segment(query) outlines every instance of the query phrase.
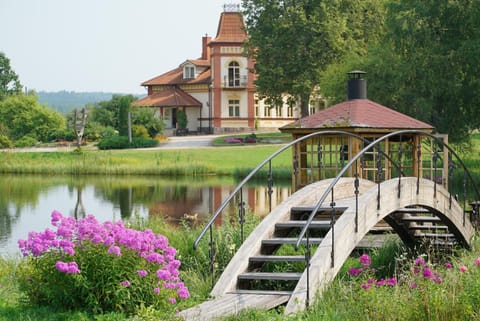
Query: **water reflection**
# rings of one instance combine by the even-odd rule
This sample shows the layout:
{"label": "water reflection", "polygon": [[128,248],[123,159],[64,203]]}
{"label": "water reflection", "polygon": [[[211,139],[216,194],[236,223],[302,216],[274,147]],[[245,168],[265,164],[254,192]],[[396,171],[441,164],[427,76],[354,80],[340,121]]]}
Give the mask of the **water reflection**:
{"label": "water reflection", "polygon": [[[0,254],[18,254],[17,240],[26,238],[29,231],[41,231],[50,226],[50,215],[53,210],[57,210],[64,214],[78,219],[92,213],[99,221],[127,219],[135,215],[146,218],[153,216],[164,216],[174,224],[187,216],[202,220],[208,218],[237,185],[232,178],[221,178],[215,177],[174,179],[140,176],[116,177],[90,176],[83,177],[23,175],[0,175]],[[265,185],[261,183],[244,188],[243,198],[248,208],[260,216],[268,213],[268,192]],[[272,204],[276,205],[291,194],[290,183],[276,184],[272,196]],[[239,202],[233,202],[227,210],[234,214],[238,210],[234,207]]]}

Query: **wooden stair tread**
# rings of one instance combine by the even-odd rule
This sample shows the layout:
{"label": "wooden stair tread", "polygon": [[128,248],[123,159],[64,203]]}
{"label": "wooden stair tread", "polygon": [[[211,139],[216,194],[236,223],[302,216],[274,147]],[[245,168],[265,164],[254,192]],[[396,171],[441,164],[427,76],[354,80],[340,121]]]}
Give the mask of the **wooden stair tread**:
{"label": "wooden stair tread", "polygon": [[[266,239],[262,240],[262,244],[267,245],[275,245],[292,244],[296,244],[297,240],[297,238],[290,238],[284,237],[286,238],[274,238]],[[310,238],[309,240],[310,244],[319,244],[322,242],[323,238]],[[306,238],[303,238],[301,243],[306,245]]]}
{"label": "wooden stair tread", "polygon": [[228,315],[236,314],[245,309],[256,309],[269,310],[285,303],[290,299],[291,295],[289,294],[285,294],[279,291],[279,294],[267,294],[229,293],[225,294],[220,297],[201,303],[201,304],[180,312],[179,315],[186,321],[209,321]]}
{"label": "wooden stair tread", "polygon": [[423,208],[403,208],[395,210],[395,213],[404,213],[406,214],[411,213],[415,214],[416,213],[429,213],[431,212],[427,209]]}
{"label": "wooden stair tread", "polygon": [[228,293],[235,294],[241,294],[260,295],[290,295],[294,292],[292,291],[284,291],[264,290],[243,290],[239,289]]}
{"label": "wooden stair tread", "polygon": [[[312,205],[312,207],[306,206],[293,206],[295,207],[291,207],[291,212],[312,212],[314,208]],[[332,209],[332,207],[324,207],[320,207],[317,212],[317,213],[322,212],[331,211]],[[337,212],[338,211],[344,211],[348,208],[346,207],[333,207]]]}
{"label": "wooden stair tread", "polygon": [[[277,228],[303,228],[305,225],[307,221],[303,220],[293,220],[289,221],[281,222],[275,224],[276,229]],[[315,229],[316,228],[320,228],[324,229],[326,228],[330,228],[330,221],[320,220],[322,221],[315,221],[315,220],[311,222],[310,227],[311,228]]]}
{"label": "wooden stair tread", "polygon": [[408,226],[408,229],[411,230],[448,230],[448,227],[444,225],[417,225],[415,226]]}
{"label": "wooden stair tread", "polygon": [[238,279],[243,280],[273,280],[294,281],[298,281],[302,275],[302,273],[290,272],[248,272],[238,275]]}
{"label": "wooden stair tread", "polygon": [[421,237],[438,238],[453,238],[456,236],[452,233],[422,233],[414,235],[416,237]]}
{"label": "wooden stair tread", "polygon": [[441,222],[441,220],[439,217],[433,216],[411,216],[409,217],[404,217],[400,219],[401,221],[408,222]]}
{"label": "wooden stair tread", "polygon": [[290,256],[270,255],[260,255],[256,256],[253,256],[249,258],[250,261],[255,262],[296,262],[305,261],[305,256],[297,255],[299,256]]}

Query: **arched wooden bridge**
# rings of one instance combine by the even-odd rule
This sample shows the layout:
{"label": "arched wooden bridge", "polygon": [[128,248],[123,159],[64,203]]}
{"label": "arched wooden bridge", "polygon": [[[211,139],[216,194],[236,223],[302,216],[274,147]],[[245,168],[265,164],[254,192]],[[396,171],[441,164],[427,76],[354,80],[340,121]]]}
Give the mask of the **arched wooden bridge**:
{"label": "arched wooden bridge", "polygon": [[[427,241],[441,248],[456,246],[469,247],[474,234],[478,213],[478,205],[468,212],[445,187],[433,180],[416,177],[398,177],[376,182],[355,177],[343,177],[341,172],[334,178],[321,180],[301,188],[272,210],[246,239],[215,284],[211,294],[214,299],[179,313],[186,320],[210,320],[249,308],[269,309],[285,304],[285,313],[289,314],[305,309],[311,300],[319,295],[327,284],[333,280],[345,261],[356,248],[377,246],[377,234],[371,233],[387,228],[397,235],[409,247]],[[303,247],[304,251],[296,253],[293,248]],[[354,156],[346,167],[351,166],[356,160]],[[365,150],[369,150],[375,143],[371,143]]]}

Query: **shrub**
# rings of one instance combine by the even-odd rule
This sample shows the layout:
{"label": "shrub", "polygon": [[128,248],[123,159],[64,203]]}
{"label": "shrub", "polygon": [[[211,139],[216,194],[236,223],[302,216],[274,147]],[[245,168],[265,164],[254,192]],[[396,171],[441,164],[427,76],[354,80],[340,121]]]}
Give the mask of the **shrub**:
{"label": "shrub", "polygon": [[141,125],[132,125],[132,133],[133,137],[136,137],[146,139],[150,138],[149,134],[145,126]]}
{"label": "shrub", "polygon": [[154,147],[158,145],[158,141],[153,139],[146,139],[134,137],[130,144],[128,137],[122,136],[110,136],[112,137],[107,137],[100,141],[97,146],[98,148],[103,150],[108,149],[116,149],[137,148],[141,148]]}
{"label": "shrub", "polygon": [[13,147],[13,143],[12,142],[9,138],[8,136],[0,134],[0,148],[11,148]]}
{"label": "shrub", "polygon": [[66,309],[83,309],[95,313],[113,311],[131,314],[149,305],[163,311],[173,311],[177,300],[188,298],[190,294],[179,277],[180,261],[175,258],[176,249],[168,245],[168,239],[163,235],[155,234],[150,230],[139,231],[127,228],[122,222],[106,222],[100,225],[92,214],[78,221],[71,217],[66,217],[54,210],[51,221],[56,230],[47,229],[42,233],[30,232],[27,240],[19,240],[19,247],[25,259],[19,267],[19,282],[21,290],[26,293],[30,303]]}
{"label": "shrub", "polygon": [[38,141],[37,139],[31,136],[25,136],[19,139],[20,140],[15,141],[15,147],[31,147],[36,145]]}

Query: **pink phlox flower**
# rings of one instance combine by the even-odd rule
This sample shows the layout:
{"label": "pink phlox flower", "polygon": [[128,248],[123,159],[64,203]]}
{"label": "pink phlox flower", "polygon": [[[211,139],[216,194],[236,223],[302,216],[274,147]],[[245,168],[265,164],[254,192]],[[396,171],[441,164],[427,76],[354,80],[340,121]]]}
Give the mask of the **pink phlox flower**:
{"label": "pink phlox flower", "polygon": [[480,266],[480,257],[479,257],[475,260],[474,264],[475,262],[475,265]]}
{"label": "pink phlox flower", "polygon": [[63,217],[63,215],[59,212],[56,210],[54,210],[51,215],[51,224],[56,227],[57,227],[59,222],[60,222]]}
{"label": "pink phlox flower", "polygon": [[140,277],[144,277],[148,275],[148,271],[144,270],[138,270],[137,273]]}
{"label": "pink phlox flower", "polygon": [[121,282],[120,281],[120,285],[125,287],[129,287],[131,285],[130,281],[126,280],[125,280]]}
{"label": "pink phlox flower", "polygon": [[352,267],[351,267],[348,272],[349,275],[352,276],[358,276],[362,271],[363,270],[358,268]]}
{"label": "pink phlox flower", "polygon": [[159,294],[160,292],[160,288],[156,287],[155,287],[153,291],[154,291],[155,294]]}
{"label": "pink phlox flower", "polygon": [[158,278],[165,281],[169,279],[170,277],[170,273],[166,270],[160,269],[156,271],[157,278]]}
{"label": "pink phlox flower", "polygon": [[394,277],[388,279],[386,284],[391,287],[396,285],[397,283],[397,279]]}
{"label": "pink phlox flower", "polygon": [[433,273],[430,268],[426,267],[423,270],[423,277],[426,278],[432,278],[433,274]]}
{"label": "pink phlox flower", "polygon": [[387,284],[386,280],[382,278],[383,279],[379,279],[376,284],[377,287],[383,286]]}
{"label": "pink phlox flower", "polygon": [[419,274],[421,271],[421,269],[416,267],[414,267],[413,270],[413,274]]}
{"label": "pink phlox flower", "polygon": [[373,284],[377,281],[373,278],[369,278],[367,281],[368,284]]}
{"label": "pink phlox flower", "polygon": [[425,264],[426,264],[424,259],[421,257],[417,257],[414,262],[415,265],[418,266],[425,266]]}
{"label": "pink phlox flower", "polygon": [[445,268],[450,269],[453,267],[452,263],[448,262],[445,262],[444,265]]}
{"label": "pink phlox flower", "polygon": [[460,272],[463,273],[467,271],[469,269],[464,265],[463,265],[459,267]]}
{"label": "pink phlox flower", "polygon": [[158,249],[163,250],[167,248],[168,244],[168,240],[165,236],[158,234],[155,241],[154,240],[154,245],[156,249]]}
{"label": "pink phlox flower", "polygon": [[60,272],[68,274],[75,274],[80,273],[80,271],[76,262],[69,262],[57,261],[55,265],[55,268]]}
{"label": "pink phlox flower", "polygon": [[168,299],[171,304],[175,304],[176,303],[176,299],[174,298],[170,298]]}
{"label": "pink phlox flower", "polygon": [[366,267],[370,265],[371,264],[371,260],[369,255],[368,254],[365,254],[361,255],[359,259],[361,264]]}
{"label": "pink phlox flower", "polygon": [[164,263],[164,259],[163,255],[162,255],[158,253],[155,252],[151,253],[146,256],[146,260],[150,263],[155,263],[162,264]]}
{"label": "pink phlox flower", "polygon": [[176,249],[172,247],[167,247],[164,251],[165,259],[166,257],[167,261],[171,261],[174,260],[176,253]]}
{"label": "pink phlox flower", "polygon": [[371,285],[367,283],[364,283],[361,285],[362,289],[367,290],[369,290],[371,287]]}
{"label": "pink phlox flower", "polygon": [[108,254],[114,254],[118,257],[122,256],[121,255],[121,252],[119,247],[114,245],[112,246],[110,246],[108,250]]}

